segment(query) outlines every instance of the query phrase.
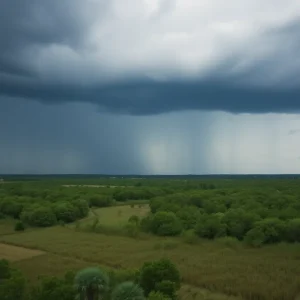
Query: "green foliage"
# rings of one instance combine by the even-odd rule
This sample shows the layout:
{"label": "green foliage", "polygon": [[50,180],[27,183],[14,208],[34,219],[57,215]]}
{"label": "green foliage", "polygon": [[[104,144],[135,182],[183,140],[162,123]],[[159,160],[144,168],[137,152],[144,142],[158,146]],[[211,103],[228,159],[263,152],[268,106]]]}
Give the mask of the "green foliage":
{"label": "green foliage", "polygon": [[87,216],[89,211],[89,206],[87,201],[82,199],[79,199],[72,201],[72,203],[75,206],[77,214],[77,218],[83,218]]}
{"label": "green foliage", "polygon": [[114,300],[143,300],[145,299],[143,289],[138,285],[133,282],[128,281],[120,284],[116,287],[112,293],[111,299]]}
{"label": "green foliage", "polygon": [[180,276],[179,272],[177,268],[170,260],[166,259],[162,259],[157,261],[151,262],[146,262],[142,267],[140,273],[140,278],[139,282],[144,291],[147,297],[151,291],[159,291],[158,288],[167,290],[168,283],[161,283],[164,281],[168,281],[174,284],[174,289],[177,291],[180,287]]}
{"label": "green foliage", "polygon": [[223,223],[221,218],[217,215],[211,215],[203,214],[199,219],[197,224],[195,228],[195,233],[200,237],[204,238],[213,239],[219,237],[226,236],[227,226]]}
{"label": "green foliage", "polygon": [[169,280],[164,280],[160,282],[158,282],[155,286],[155,290],[172,299],[176,299],[177,297],[176,293],[177,291],[176,284],[173,282]]}
{"label": "green foliage", "polygon": [[31,294],[31,299],[34,300],[74,300],[76,296],[76,291],[74,288],[72,280],[73,276],[66,276],[62,279],[55,277],[48,277],[42,278],[38,285],[33,287]]}
{"label": "green foliage", "polygon": [[74,222],[77,218],[77,210],[75,206],[68,202],[59,202],[55,204],[53,208],[56,218],[59,221],[64,221],[62,222],[67,223]]}
{"label": "green foliage", "polygon": [[139,235],[140,231],[140,229],[137,223],[133,222],[129,222],[124,226],[125,232],[126,232],[128,236],[133,237],[137,237]]}
{"label": "green foliage", "polygon": [[89,198],[89,202],[90,206],[101,207],[105,207],[112,206],[113,204],[113,198],[111,196],[107,195],[94,195]]}
{"label": "green foliage", "polygon": [[11,269],[8,262],[4,260],[0,260],[0,299],[3,300],[17,300],[15,299],[21,300],[25,299],[25,291],[26,281],[22,274],[17,270]]}
{"label": "green foliage", "polygon": [[0,282],[4,279],[8,279],[10,277],[11,271],[10,266],[8,261],[4,259],[1,259],[0,262]]}
{"label": "green foliage", "polygon": [[237,208],[239,209],[229,209],[224,216],[222,221],[227,225],[228,236],[229,235],[235,237],[240,240],[242,240],[245,235],[249,230],[253,228],[253,224],[259,220],[260,218],[257,214],[249,212],[248,212],[243,209]]}
{"label": "green foliage", "polygon": [[168,297],[162,293],[157,291],[151,291],[153,292],[149,292],[151,293],[149,294],[147,299],[150,300],[168,300],[172,299]]}
{"label": "green foliage", "polygon": [[137,226],[140,222],[140,220],[138,216],[134,215],[132,215],[128,220],[128,222],[137,224]]}
{"label": "green foliage", "polygon": [[15,231],[24,231],[25,229],[25,227],[22,221],[17,221],[14,228]]}
{"label": "green foliage", "polygon": [[53,225],[56,224],[57,220],[55,215],[52,209],[48,207],[34,207],[34,208],[24,211],[21,215],[21,220],[25,223],[27,223],[32,226],[44,227],[48,227]]}
{"label": "green foliage", "polygon": [[151,221],[151,223],[150,228],[152,233],[162,236],[172,236],[179,235],[182,231],[182,225],[178,217],[172,212],[158,211],[160,212],[155,213]]}
{"label": "green foliage", "polygon": [[265,235],[263,231],[260,228],[256,227],[247,232],[247,233],[244,239],[246,243],[247,244],[254,247],[258,247],[262,246],[265,242]]}
{"label": "green foliage", "polygon": [[295,219],[289,220],[286,226],[286,237],[287,241],[292,242],[300,242],[300,218]]}
{"label": "green foliage", "polygon": [[84,298],[85,296],[89,300],[95,300],[105,293],[108,289],[109,285],[109,277],[104,271],[100,269],[95,267],[90,267],[92,268],[87,268],[80,271],[76,274],[75,279],[75,288],[77,291],[79,296]]}

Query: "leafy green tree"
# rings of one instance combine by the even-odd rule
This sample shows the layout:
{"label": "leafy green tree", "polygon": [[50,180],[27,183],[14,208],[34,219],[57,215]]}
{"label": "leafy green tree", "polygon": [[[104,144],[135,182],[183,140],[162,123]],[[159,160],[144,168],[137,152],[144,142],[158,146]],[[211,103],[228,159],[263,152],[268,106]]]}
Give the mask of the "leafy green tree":
{"label": "leafy green tree", "polygon": [[72,203],[75,207],[77,212],[77,218],[83,218],[87,216],[89,212],[89,205],[87,201],[83,199],[75,199],[77,200],[73,200]]}
{"label": "leafy green tree", "polygon": [[81,299],[88,300],[95,300],[102,299],[109,286],[109,277],[105,272],[100,269],[95,267],[90,267],[92,268],[87,268],[80,271],[76,274],[75,279],[75,287]]}
{"label": "leafy green tree", "polygon": [[64,221],[62,222],[67,223],[74,222],[77,218],[77,212],[75,206],[68,202],[59,202],[54,205],[54,210],[56,217],[58,221]]}
{"label": "leafy green tree", "polygon": [[256,223],[254,228],[258,228],[264,233],[265,237],[264,243],[274,243],[282,241],[284,238],[285,229],[285,225],[283,221],[282,221],[277,218],[268,218],[263,220]]}
{"label": "leafy green tree", "polygon": [[259,216],[251,212],[246,212],[245,210],[238,208],[240,209],[231,209],[227,211],[223,218],[223,222],[227,225],[227,230],[229,235],[237,238],[240,240],[242,240],[247,232],[251,229],[253,228],[255,222],[256,222],[260,219]]}
{"label": "leafy green tree", "polygon": [[46,227],[53,226],[57,221],[56,217],[52,209],[48,207],[36,207],[29,210],[25,211],[21,214],[21,218],[24,222],[29,224],[29,225],[41,227]]}
{"label": "leafy green tree", "polygon": [[176,214],[179,219],[180,219],[183,226],[185,230],[191,229],[195,227],[199,218],[201,214],[200,210],[197,207],[193,206],[186,206],[179,210]]}
{"label": "leafy green tree", "polygon": [[152,233],[162,236],[174,236],[180,234],[182,231],[182,225],[178,217],[172,212],[158,211],[160,212],[155,213],[152,219],[151,225],[151,229]]}
{"label": "leafy green tree", "polygon": [[266,238],[264,233],[260,228],[256,227],[248,231],[245,236],[244,239],[246,243],[247,244],[254,247],[258,247],[262,246],[265,242]]}
{"label": "leafy green tree", "polygon": [[218,237],[221,237],[226,236],[227,226],[223,223],[221,218],[217,215],[209,215],[205,214],[200,217],[195,228],[195,233],[200,237],[211,239]]}
{"label": "leafy green tree", "polygon": [[139,283],[141,287],[142,287],[147,297],[151,291],[160,291],[156,289],[163,289],[163,285],[165,288],[167,284],[162,282],[168,281],[174,284],[174,289],[178,290],[180,287],[180,274],[176,266],[170,260],[166,259],[162,259],[157,261],[144,263],[140,271],[140,278]]}
{"label": "leafy green tree", "polygon": [[129,282],[124,282],[120,284],[116,287],[112,293],[111,299],[114,300],[143,300],[145,299],[143,289],[138,285],[132,282],[128,281]]}

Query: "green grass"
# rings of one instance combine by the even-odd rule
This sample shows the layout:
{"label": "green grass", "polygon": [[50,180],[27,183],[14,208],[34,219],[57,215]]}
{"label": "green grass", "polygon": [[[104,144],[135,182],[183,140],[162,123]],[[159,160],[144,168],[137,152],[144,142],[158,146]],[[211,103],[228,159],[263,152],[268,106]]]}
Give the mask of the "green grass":
{"label": "green grass", "polygon": [[14,233],[14,229],[15,221],[11,219],[1,219],[0,222],[0,236],[3,235],[10,234]]}
{"label": "green grass", "polygon": [[[24,234],[17,234],[1,236],[0,240],[8,243],[43,250],[68,260],[64,263],[69,266],[72,262],[66,263],[70,260],[85,262],[102,265],[113,268],[138,268],[146,261],[153,260],[166,256],[173,260],[178,266],[182,274],[184,283],[196,287],[218,293],[240,296],[246,299],[289,299],[294,300],[300,288],[300,244],[283,244],[254,249],[242,247],[231,247],[222,242],[202,241],[198,244],[192,245],[182,243],[180,239],[166,239],[155,237],[145,240],[136,240],[128,237],[110,236],[92,233],[80,232],[67,228],[59,227],[55,227],[46,229],[28,232]],[[158,246],[162,244],[172,246]],[[38,260],[43,258],[33,258]]]}
{"label": "green grass", "polygon": [[[141,218],[145,216],[149,212],[149,208],[148,204],[133,204],[133,207],[130,205],[115,206],[95,209],[96,208],[92,209],[88,217],[80,221],[80,225],[90,224],[95,216],[99,218],[99,224],[104,226],[115,227],[122,227],[126,224],[128,220],[132,215],[136,215]],[[74,223],[68,227],[74,227],[75,225]]]}

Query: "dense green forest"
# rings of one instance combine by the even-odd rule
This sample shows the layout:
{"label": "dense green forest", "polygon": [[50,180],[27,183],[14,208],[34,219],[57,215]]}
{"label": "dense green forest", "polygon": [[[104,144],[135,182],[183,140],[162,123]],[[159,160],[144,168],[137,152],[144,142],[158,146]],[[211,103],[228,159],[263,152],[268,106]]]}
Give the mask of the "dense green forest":
{"label": "dense green forest", "polygon": [[[50,176],[4,177],[0,184],[0,258],[7,258],[0,263],[0,299],[10,300],[19,299],[29,300],[76,299],[94,299],[99,296],[103,299],[187,299],[259,299],[294,300],[300,293],[299,262],[300,222],[300,178],[291,176],[257,177],[253,176],[225,177],[123,177],[72,176],[68,177]],[[100,276],[100,286],[105,286],[104,290],[97,290],[89,296],[77,287],[81,275],[87,278]],[[175,279],[164,269],[170,267],[177,274]],[[174,262],[182,274],[180,279],[176,268]],[[158,282],[153,282],[154,277],[160,278]]]}

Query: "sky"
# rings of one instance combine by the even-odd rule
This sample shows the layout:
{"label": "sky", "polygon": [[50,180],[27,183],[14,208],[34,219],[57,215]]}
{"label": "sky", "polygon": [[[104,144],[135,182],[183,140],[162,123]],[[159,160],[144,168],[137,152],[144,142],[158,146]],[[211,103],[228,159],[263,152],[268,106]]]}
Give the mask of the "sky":
{"label": "sky", "polygon": [[83,0],[0,0],[0,174],[69,174],[73,173],[124,174],[300,174],[300,0]]}

